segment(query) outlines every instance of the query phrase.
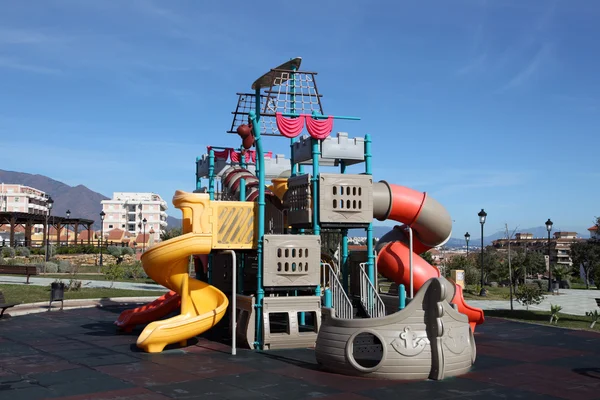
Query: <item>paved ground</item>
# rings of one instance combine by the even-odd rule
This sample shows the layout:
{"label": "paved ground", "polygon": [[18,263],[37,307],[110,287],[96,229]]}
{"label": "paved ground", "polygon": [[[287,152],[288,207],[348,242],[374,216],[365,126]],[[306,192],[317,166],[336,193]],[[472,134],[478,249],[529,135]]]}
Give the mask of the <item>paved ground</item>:
{"label": "paved ground", "polygon": [[[164,292],[169,290],[159,284],[153,284],[129,282],[114,282],[112,288],[117,289],[140,290],[159,291]],[[83,288],[107,288],[111,287],[111,282],[103,280],[81,280]],[[0,276],[0,283],[7,284],[25,284],[26,280],[26,277],[20,276]],[[56,278],[30,277],[30,284],[40,286],[49,286],[52,282],[56,281]],[[66,275],[62,282],[68,282],[69,278]]]}
{"label": "paved ground", "polygon": [[159,354],[148,354],[138,351],[135,345],[136,335],[117,335],[112,324],[122,308],[92,308],[69,311],[40,313],[0,320],[0,399],[119,399],[152,400],[175,398],[186,399],[307,399],[311,398],[356,400],[363,399],[485,399],[495,398],[526,399],[600,399],[600,334],[523,324],[490,318],[476,332],[478,358],[472,371],[465,376],[441,381],[399,382],[355,378],[321,372],[316,364],[312,350],[273,351],[264,354],[241,349],[237,356],[231,356],[229,347],[204,337],[184,349],[175,348]]}

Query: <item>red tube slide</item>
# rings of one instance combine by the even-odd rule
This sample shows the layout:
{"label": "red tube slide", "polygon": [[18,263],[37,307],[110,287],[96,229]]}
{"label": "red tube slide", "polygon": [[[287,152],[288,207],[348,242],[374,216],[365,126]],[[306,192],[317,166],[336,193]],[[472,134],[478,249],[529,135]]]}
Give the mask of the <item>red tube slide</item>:
{"label": "red tube slide", "polygon": [[136,308],[123,311],[114,323],[116,325],[125,332],[131,332],[135,326],[155,321],[169,314],[179,308],[181,303],[181,299],[180,295],[173,291],[167,293],[148,304]]}
{"label": "red tube slide", "polygon": [[[444,207],[424,193],[400,186],[388,184],[382,181],[374,185],[374,201],[375,217],[380,220],[390,219],[406,224],[402,226],[397,226],[381,238],[377,246],[378,254],[377,264],[379,273],[399,284],[404,284],[408,288],[410,280],[408,235],[405,231],[405,226],[410,226],[413,230],[413,282],[415,293],[429,279],[440,276],[439,270],[431,265],[418,255],[434,247],[444,243],[451,237],[451,219]],[[451,302],[457,305],[459,311],[467,316],[473,332],[476,325],[484,323],[484,315],[482,310],[468,305],[464,299],[462,289],[459,285],[452,283],[454,290]]]}

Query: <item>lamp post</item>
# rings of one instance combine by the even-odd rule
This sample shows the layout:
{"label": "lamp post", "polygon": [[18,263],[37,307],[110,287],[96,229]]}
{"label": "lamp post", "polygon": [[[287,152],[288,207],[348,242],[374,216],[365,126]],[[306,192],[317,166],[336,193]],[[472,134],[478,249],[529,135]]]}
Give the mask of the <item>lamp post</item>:
{"label": "lamp post", "polygon": [[468,259],[469,251],[469,245],[470,235],[467,231],[464,236],[466,243],[466,255]]}
{"label": "lamp post", "polygon": [[[69,240],[69,230],[68,228],[69,226],[67,222],[66,236],[67,234],[66,241],[66,245],[68,248]],[[66,211],[67,219],[71,218],[70,217],[70,213],[71,214],[70,210],[68,210]]]}
{"label": "lamp post", "polygon": [[100,212],[101,226],[100,250],[100,254],[99,265],[102,266],[103,264],[103,223],[105,216],[105,214],[103,210]]}
{"label": "lamp post", "polygon": [[50,234],[50,230],[48,224],[49,216],[50,216],[54,201],[51,197],[49,197],[46,203],[48,211],[46,215],[46,232],[47,230],[46,238],[46,242],[45,261],[48,262],[49,260],[49,246],[50,240],[49,236]]}
{"label": "lamp post", "polygon": [[486,220],[487,214],[484,210],[483,207],[480,212],[478,214],[480,220],[481,228],[481,285],[480,296],[486,296],[487,292],[484,286],[484,245],[483,241],[484,233],[484,225]]}
{"label": "lamp post", "polygon": [[549,280],[548,287],[548,292],[552,292],[552,275],[550,259],[550,247],[551,233],[553,225],[553,223],[549,218],[545,223],[547,229],[548,235],[547,249],[548,263]]}
{"label": "lamp post", "polygon": [[143,252],[145,252],[145,248],[146,240],[145,233],[146,225],[147,221],[145,217],[142,221],[143,225]]}

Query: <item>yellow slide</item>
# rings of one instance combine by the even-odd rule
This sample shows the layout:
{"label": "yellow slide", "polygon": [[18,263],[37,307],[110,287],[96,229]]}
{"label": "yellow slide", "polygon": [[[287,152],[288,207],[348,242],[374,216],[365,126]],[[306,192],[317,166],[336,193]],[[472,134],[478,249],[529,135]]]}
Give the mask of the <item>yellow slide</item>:
{"label": "yellow slide", "polygon": [[214,326],[223,318],[229,303],[227,296],[215,287],[190,277],[188,273],[189,256],[196,254],[209,254],[213,248],[251,248],[255,247],[254,228],[254,207],[253,203],[235,202],[216,202],[208,200],[208,195],[177,191],[173,199],[174,205],[183,210],[183,235],[157,244],[148,249],[141,258],[144,269],[149,276],[158,283],[181,295],[181,314],[171,318],[150,323],[138,337],[137,346],[150,353],[161,352],[167,344],[176,343],[186,344],[187,340],[206,331]]}

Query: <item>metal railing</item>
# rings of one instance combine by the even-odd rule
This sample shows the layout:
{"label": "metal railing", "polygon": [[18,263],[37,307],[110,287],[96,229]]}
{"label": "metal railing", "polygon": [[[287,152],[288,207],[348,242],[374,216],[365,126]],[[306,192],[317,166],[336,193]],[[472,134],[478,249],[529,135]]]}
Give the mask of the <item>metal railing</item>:
{"label": "metal railing", "polygon": [[322,287],[324,290],[329,282],[328,288],[331,292],[332,303],[332,307],[335,311],[336,317],[344,319],[353,319],[353,307],[351,301],[344,290],[342,285],[338,277],[337,268],[332,267],[329,263],[321,263],[322,269]]}
{"label": "metal railing", "polygon": [[386,314],[386,309],[384,303],[372,282],[371,282],[365,269],[367,263],[360,263],[360,301],[369,317],[376,318],[384,317]]}

